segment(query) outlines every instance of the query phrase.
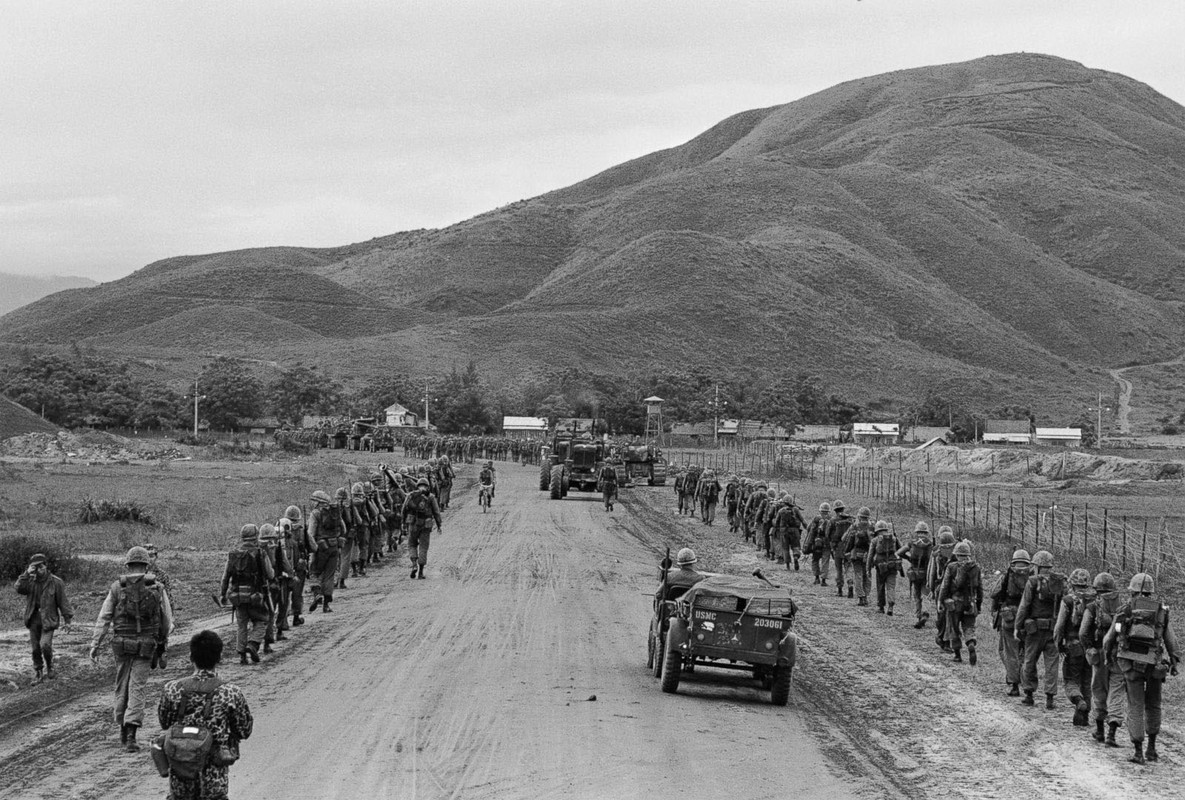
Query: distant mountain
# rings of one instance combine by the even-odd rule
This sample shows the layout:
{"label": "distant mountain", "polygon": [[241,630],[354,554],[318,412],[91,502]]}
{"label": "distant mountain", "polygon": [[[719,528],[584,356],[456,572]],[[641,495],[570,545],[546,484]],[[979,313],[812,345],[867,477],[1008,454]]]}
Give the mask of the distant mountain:
{"label": "distant mountain", "polygon": [[214,352],[280,362],[316,362],[343,375],[442,373],[473,358],[483,374],[503,383],[571,365],[626,376],[652,368],[703,365],[725,376],[735,370],[810,370],[850,397],[865,402],[916,397],[933,383],[956,381],[972,396],[996,405],[1014,402],[1069,411],[1113,386],[1103,368],[1166,359],[1185,349],[1185,108],[1132,79],[1044,55],[1016,54],[891,73],[845,83],[789,104],[737,114],[683,145],[619,165],[575,185],[493,211],[445,229],[402,233],[337,249],[273,248],[167,259],[110,284],[55,295],[0,318],[0,344],[66,343],[75,340],[185,370]]}
{"label": "distant mountain", "polygon": [[15,309],[33,302],[53,293],[68,289],[93,287],[97,285],[95,281],[86,278],[61,276],[35,276],[0,272],[0,316]]}

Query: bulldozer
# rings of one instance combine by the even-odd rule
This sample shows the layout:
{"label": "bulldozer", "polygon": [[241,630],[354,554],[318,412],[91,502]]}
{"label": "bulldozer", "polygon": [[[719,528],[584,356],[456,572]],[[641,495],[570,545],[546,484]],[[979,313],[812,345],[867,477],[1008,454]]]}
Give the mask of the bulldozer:
{"label": "bulldozer", "polygon": [[653,444],[632,444],[620,448],[626,479],[630,484],[645,479],[648,486],[659,486],[666,485],[667,477],[667,463],[660,448]]}

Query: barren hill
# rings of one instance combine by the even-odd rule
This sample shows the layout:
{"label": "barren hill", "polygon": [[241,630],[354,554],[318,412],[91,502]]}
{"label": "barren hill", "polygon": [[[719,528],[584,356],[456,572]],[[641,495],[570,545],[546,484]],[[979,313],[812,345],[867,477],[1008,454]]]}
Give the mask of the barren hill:
{"label": "barren hill", "polygon": [[131,355],[236,352],[279,362],[317,359],[342,372],[371,373],[390,368],[441,373],[473,357],[484,374],[512,382],[527,374],[573,365],[620,374],[656,365],[809,369],[861,400],[912,396],[929,381],[959,379],[980,397],[1069,409],[1110,384],[1103,367],[1165,360],[1185,349],[1185,108],[1131,79],[1046,55],[1016,54],[898,72],[848,82],[789,104],[737,114],[679,147],[630,161],[569,187],[438,230],[409,232],[336,249],[275,248],[169,259],[99,288],[63,292],[0,318],[0,343],[87,341]]}

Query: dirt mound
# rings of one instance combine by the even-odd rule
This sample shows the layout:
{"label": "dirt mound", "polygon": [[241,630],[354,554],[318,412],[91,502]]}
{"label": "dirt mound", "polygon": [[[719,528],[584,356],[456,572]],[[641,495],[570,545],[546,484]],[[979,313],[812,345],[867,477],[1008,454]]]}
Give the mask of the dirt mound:
{"label": "dirt mound", "polygon": [[1185,478],[1185,466],[1175,462],[1164,462],[1099,455],[1081,451],[1042,452],[1025,449],[997,449],[991,448],[963,449],[955,447],[933,446],[922,449],[893,447],[871,449],[853,445],[825,448],[821,462],[831,467],[838,465],[861,468],[899,469],[903,471],[987,477],[992,476],[1021,481],[1035,475],[1049,480],[1078,479],[1101,481],[1140,480],[1180,480]]}
{"label": "dirt mound", "polygon": [[76,433],[61,431],[55,434],[43,433],[31,433],[6,439],[0,442],[0,456],[28,458],[74,459],[96,461],[165,460],[183,458],[187,455],[179,449],[162,443],[137,441],[101,431],[91,431]]}
{"label": "dirt mound", "polygon": [[27,408],[3,396],[0,396],[0,440],[33,432],[43,432],[48,433],[56,431],[57,427],[36,414]]}

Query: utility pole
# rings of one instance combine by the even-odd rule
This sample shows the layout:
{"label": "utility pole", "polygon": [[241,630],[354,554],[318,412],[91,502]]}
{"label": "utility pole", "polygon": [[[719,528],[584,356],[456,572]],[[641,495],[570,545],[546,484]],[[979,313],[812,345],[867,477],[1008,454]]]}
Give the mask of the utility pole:
{"label": "utility pole", "polygon": [[429,420],[429,384],[427,379],[425,379],[424,402],[424,408],[425,434],[428,430]]}
{"label": "utility pole", "polygon": [[1102,416],[1102,397],[1101,390],[1098,394],[1097,419],[1096,436],[1096,448],[1101,449],[1103,440],[1102,433],[1101,414]]}
{"label": "utility pole", "polygon": [[713,404],[714,408],[714,417],[715,421],[714,428],[714,444],[718,448],[719,440],[719,384],[715,383],[715,395]]}
{"label": "utility pole", "polygon": [[194,382],[193,398],[194,402],[193,423],[193,434],[196,438],[198,434],[199,418],[199,413],[198,409],[199,405],[199,401],[206,398],[206,395],[198,395],[198,381],[196,378]]}

